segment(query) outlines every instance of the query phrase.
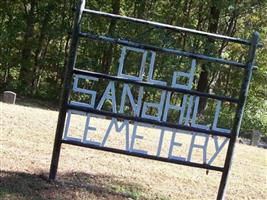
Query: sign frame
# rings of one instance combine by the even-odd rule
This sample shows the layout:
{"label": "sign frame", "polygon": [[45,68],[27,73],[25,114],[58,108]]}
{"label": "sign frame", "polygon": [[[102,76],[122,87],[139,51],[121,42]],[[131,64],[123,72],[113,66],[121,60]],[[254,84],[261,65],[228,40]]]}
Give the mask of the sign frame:
{"label": "sign frame", "polygon": [[[217,200],[224,199],[227,183],[232,162],[235,145],[240,130],[242,118],[247,97],[255,61],[256,49],[262,45],[259,42],[259,32],[254,32],[250,41],[238,38],[231,37],[190,29],[139,19],[87,9],[85,7],[86,0],[80,0],[78,6],[75,17],[71,43],[69,54],[68,63],[65,70],[64,85],[62,90],[61,101],[51,162],[49,179],[54,180],[56,177],[61,148],[61,144],[68,144],[90,148],[105,151],[144,158],[189,166],[218,171],[222,173],[219,187],[217,195]],[[239,96],[239,98],[235,98],[210,94],[192,90],[170,87],[165,85],[134,80],[123,77],[113,76],[105,74],[77,69],[75,67],[79,37],[89,38],[88,39],[107,42],[127,46],[133,48],[138,48],[171,54],[223,64],[235,66],[244,70],[244,77]],[[141,86],[146,86],[164,90],[176,92],[230,102],[235,103],[237,106],[233,126],[230,135],[224,132],[211,130],[205,130],[197,128],[165,122],[161,122],[154,120],[146,119],[136,116],[127,116],[120,113],[115,113],[99,110],[89,107],[69,104],[69,100],[72,80],[74,74],[89,76],[96,78],[104,78],[113,81],[119,81],[125,83],[130,83]],[[203,164],[148,155],[136,152],[131,152],[113,148],[99,146],[92,144],[86,144],[78,141],[62,140],[66,118],[67,111],[70,109],[105,116],[117,118],[161,126],[165,127],[197,132],[218,136],[223,136],[229,138],[229,142],[225,160],[223,167],[219,167]],[[81,32],[81,21],[83,13],[136,23],[153,26],[157,28],[166,29],[178,32],[183,32],[196,35],[200,35],[208,38],[237,43],[243,45],[249,46],[249,50],[246,64],[214,57],[177,50],[152,46],[104,36],[94,35],[90,33],[85,33]]]}

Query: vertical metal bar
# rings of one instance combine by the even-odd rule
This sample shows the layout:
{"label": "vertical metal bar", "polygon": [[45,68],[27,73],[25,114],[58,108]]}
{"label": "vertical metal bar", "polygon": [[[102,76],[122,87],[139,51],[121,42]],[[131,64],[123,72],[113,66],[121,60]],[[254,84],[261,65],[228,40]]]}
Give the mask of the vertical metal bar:
{"label": "vertical metal bar", "polygon": [[80,0],[80,1],[77,7],[78,8],[76,12],[74,23],[72,38],[69,54],[68,63],[65,70],[64,83],[61,98],[61,105],[59,113],[57,126],[55,138],[53,151],[50,169],[49,179],[55,179],[57,172],[58,165],[61,147],[61,143],[62,135],[63,134],[66,115],[67,110],[67,106],[69,98],[71,86],[72,77],[72,73],[73,69],[75,66],[77,54],[77,47],[79,39],[80,25],[83,12],[85,5],[85,0]]}
{"label": "vertical metal bar", "polygon": [[258,32],[254,32],[251,41],[251,45],[249,51],[247,66],[246,70],[244,72],[244,77],[241,90],[240,92],[239,101],[238,107],[236,113],[231,137],[229,143],[224,166],[224,171],[223,171],[217,196],[217,200],[223,200],[224,198],[225,193],[227,184],[228,177],[230,170],[232,162],[233,154],[236,140],[239,134],[242,119],[244,111],[244,107],[248,93],[249,85],[252,75],[253,68],[255,60],[256,51],[259,41],[259,34]]}

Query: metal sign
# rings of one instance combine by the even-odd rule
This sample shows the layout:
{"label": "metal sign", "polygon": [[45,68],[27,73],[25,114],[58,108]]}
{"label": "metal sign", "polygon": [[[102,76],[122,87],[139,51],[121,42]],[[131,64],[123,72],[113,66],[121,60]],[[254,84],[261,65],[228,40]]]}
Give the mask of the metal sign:
{"label": "metal sign", "polygon": [[[159,23],[91,10],[85,8],[85,0],[81,0],[77,12],[73,30],[68,65],[66,69],[62,100],[58,121],[52,158],[49,179],[55,179],[57,171],[61,147],[61,144],[68,144],[139,157],[222,172],[222,176],[218,192],[217,199],[223,199],[237,136],[238,136],[254,63],[256,49],[259,41],[259,35],[256,31],[252,37],[251,41],[178,27]],[[198,35],[218,40],[236,43],[249,46],[248,59],[246,64],[201,54],[197,54],[174,49],[162,48],[121,39],[81,32],[81,20],[83,14],[87,14],[142,24],[164,29]],[[236,98],[201,92],[192,89],[192,85],[198,64],[201,60],[225,65],[234,66],[244,71],[244,78],[240,92],[239,98]],[[104,74],[75,68],[77,53],[78,41],[80,37],[120,45],[121,51],[116,75]],[[160,80],[156,80],[153,76],[158,53],[180,56],[187,58],[190,65],[188,71],[173,71],[170,83]],[[208,98],[215,102],[212,125],[198,124],[199,98]],[[236,112],[232,128],[218,127],[218,120],[224,102],[228,102],[236,105]],[[152,128],[158,132],[157,145],[152,152],[135,144],[142,142],[144,136],[140,133],[139,128],[145,126]],[[125,68],[128,53],[135,53],[141,56],[137,75],[127,74]],[[92,119],[99,116],[111,117],[106,128],[100,139],[93,139],[92,132],[96,132],[98,128],[92,124]],[[73,136],[69,130],[73,115],[84,116],[84,129],[80,136]],[[121,133],[123,132],[124,144],[119,148],[108,147],[107,141],[111,136],[111,130]],[[101,80],[107,80],[104,91],[99,98],[95,98],[101,94],[91,88],[80,87],[80,81],[97,83]],[[183,134],[189,137],[189,147],[184,155],[176,155],[174,149],[178,149],[184,145],[176,140],[178,136]],[[148,101],[143,98],[147,88],[155,88],[160,95],[156,101]],[[214,165],[214,162],[224,147],[227,147],[226,156],[223,166]],[[163,143],[167,132],[171,136],[167,156],[162,156]],[[86,95],[90,99],[87,103],[77,100],[70,100],[71,93]],[[195,149],[199,149],[202,153],[201,160],[197,162],[191,157]],[[169,111],[175,111],[179,113],[176,118],[174,123],[168,121]],[[173,93],[180,94],[180,100],[178,104],[172,103]],[[103,109],[104,104],[108,101],[112,103],[109,111]],[[213,151],[208,155],[207,150],[212,145]],[[202,138],[202,144],[196,142],[197,138]],[[121,96],[115,96],[119,89]],[[131,110],[130,114],[126,111],[126,107]],[[153,115],[149,110],[154,109]],[[180,82],[181,78],[187,81]],[[132,88],[136,91],[133,95]]]}

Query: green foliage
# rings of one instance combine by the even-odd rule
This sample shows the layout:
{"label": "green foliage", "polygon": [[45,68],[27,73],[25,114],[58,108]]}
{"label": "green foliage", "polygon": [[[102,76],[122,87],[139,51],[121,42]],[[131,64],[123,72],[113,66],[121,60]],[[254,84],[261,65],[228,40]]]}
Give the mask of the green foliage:
{"label": "green foliage", "polygon": [[[53,101],[58,101],[63,82],[64,72],[68,57],[68,49],[70,42],[69,32],[73,24],[73,9],[78,1],[74,0],[66,1],[60,0],[56,1],[50,0],[39,1],[35,0],[15,1],[1,0],[0,5],[0,90],[14,90],[20,94]],[[258,69],[254,73],[241,132],[245,132],[256,129],[267,135],[267,95],[266,91],[267,79],[267,12],[267,4],[266,0],[252,1],[246,0],[238,1],[230,0],[218,1],[212,0],[198,1],[174,0],[166,1],[162,0],[156,1],[149,0],[145,1],[115,0],[87,0],[86,8],[118,13],[124,15],[152,20],[175,25],[206,31],[213,31],[221,34],[243,38],[250,38],[253,31],[258,31],[265,46],[257,52],[257,63]],[[113,21],[93,16],[86,16],[82,22],[83,31],[88,31],[99,34],[129,39],[159,46],[179,49],[192,52],[209,54],[218,57],[242,62],[246,62],[247,49],[238,44],[209,41],[201,37],[167,31],[121,21]],[[81,39],[78,51],[77,67],[105,73],[116,74],[118,66],[118,61],[120,54],[120,46],[113,45]],[[205,90],[222,95],[238,97],[243,74],[234,68],[198,61],[198,67],[194,82],[194,89],[196,89],[201,81],[201,73],[205,68],[209,74]],[[155,67],[154,78],[170,83],[171,77],[174,70],[187,71],[190,60],[179,57],[157,54],[157,61]],[[234,108],[223,110],[220,123],[228,126],[230,122],[227,118],[232,117]],[[126,73],[135,74],[138,56],[130,56],[127,60],[127,66],[134,66]],[[159,97],[158,91],[147,91],[149,98]],[[92,86],[99,91],[104,91],[104,83]],[[214,112],[211,106],[205,110],[207,114]],[[108,102],[105,106],[109,110],[112,104]],[[203,119],[209,122],[213,119]],[[217,19],[215,13],[220,14]],[[86,101],[86,97],[80,97]],[[175,119],[174,115],[169,118]]]}

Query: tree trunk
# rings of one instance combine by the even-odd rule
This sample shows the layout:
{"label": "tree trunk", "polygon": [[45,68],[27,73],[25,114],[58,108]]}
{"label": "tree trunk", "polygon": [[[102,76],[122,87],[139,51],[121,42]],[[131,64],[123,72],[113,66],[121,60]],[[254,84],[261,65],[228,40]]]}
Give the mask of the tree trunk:
{"label": "tree trunk", "polygon": [[32,78],[31,77],[32,73],[31,72],[32,64],[31,60],[32,46],[32,41],[34,30],[35,18],[34,16],[37,3],[36,0],[31,0],[29,4],[30,8],[28,12],[26,6],[28,5],[24,5],[26,10],[26,28],[23,41],[23,44],[21,56],[21,65],[19,77],[20,88],[20,92],[23,93],[29,93],[29,87],[31,86],[31,82]]}
{"label": "tree trunk", "polygon": [[48,25],[50,20],[51,12],[53,10],[53,6],[52,4],[48,4],[48,6],[44,9],[46,10],[45,15],[42,22],[41,21],[42,25],[40,31],[40,36],[38,42],[38,46],[35,53],[34,64],[33,68],[32,81],[32,94],[35,95],[37,91],[39,83],[40,77],[41,64],[40,60],[41,61],[43,57],[44,46],[43,48],[46,38]]}
{"label": "tree trunk", "polygon": [[[112,44],[108,44],[108,46],[104,52],[102,58],[103,73],[108,73],[110,70],[110,66],[112,61],[113,53],[113,46]],[[117,20],[112,19],[110,23],[108,32],[108,36],[109,36],[113,37],[116,30],[116,28]],[[119,14],[120,10],[120,0],[114,0],[112,1],[112,5],[113,13],[115,14]]]}
{"label": "tree trunk", "polygon": [[[212,4],[210,8],[210,15],[208,28],[208,32],[216,33],[218,28],[220,12],[220,10],[217,6],[216,4],[216,0],[212,0]],[[197,90],[202,92],[206,92],[210,89],[208,88],[209,80],[209,72],[208,67],[209,64],[206,63],[201,65],[201,71],[199,81],[197,86]],[[207,42],[205,50],[205,54],[207,55],[211,54],[214,50],[212,46],[214,45],[214,39],[208,39]],[[199,107],[199,112],[201,112],[205,110],[207,102],[207,98],[200,98]]]}

